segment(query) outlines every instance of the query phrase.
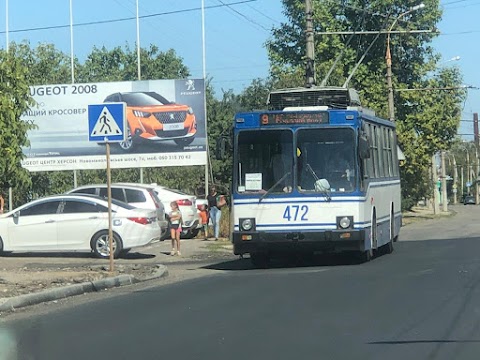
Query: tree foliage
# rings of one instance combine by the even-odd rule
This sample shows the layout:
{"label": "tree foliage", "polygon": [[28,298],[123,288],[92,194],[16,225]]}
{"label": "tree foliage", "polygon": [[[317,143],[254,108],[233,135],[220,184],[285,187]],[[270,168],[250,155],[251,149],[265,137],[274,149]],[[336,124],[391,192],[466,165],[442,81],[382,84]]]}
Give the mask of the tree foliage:
{"label": "tree foliage", "polygon": [[0,186],[3,193],[10,186],[26,187],[31,182],[27,172],[21,166],[21,161],[23,157],[22,147],[28,145],[28,140],[26,134],[28,130],[34,128],[32,125],[20,119],[21,116],[33,103],[29,90],[28,69],[22,62],[15,48],[11,48],[8,53],[4,50],[0,50],[0,159],[0,167],[1,171]]}
{"label": "tree foliage", "polygon": [[[440,59],[430,44],[436,34],[404,34],[391,34],[390,48],[391,52],[398,140],[406,155],[406,164],[402,167],[403,195],[412,204],[427,194],[431,186],[428,176],[431,156],[437,151],[448,148],[454,138],[459,125],[461,105],[466,93],[460,87],[462,79],[458,69],[439,69]],[[363,105],[375,110],[379,116],[388,117],[387,100],[388,89],[385,80],[386,68],[385,57],[387,35],[364,35],[318,35],[318,33],[329,31],[374,31],[387,30],[395,23],[394,30],[433,29],[442,17],[438,0],[425,0],[425,9],[409,12],[410,8],[419,2],[406,0],[401,1],[385,0],[370,2],[363,0],[336,1],[332,0],[313,0],[313,14],[315,35],[315,68],[319,85],[335,61],[338,61],[325,85],[342,86],[356,64],[364,56],[349,85],[360,92]],[[274,29],[267,43],[271,65],[271,77],[275,86],[303,86],[304,81],[305,45],[305,11],[304,0],[282,0],[287,21]],[[424,91],[401,91],[407,89],[424,89]]]}
{"label": "tree foliage", "polygon": [[[78,82],[97,82],[120,81],[131,81],[138,80],[137,52],[127,45],[123,48],[118,46],[109,51],[106,47],[99,48],[94,47],[91,52],[87,57],[85,63],[78,67]],[[150,45],[149,48],[140,48],[141,77],[144,79],[176,79],[188,77],[190,74],[182,59],[178,57],[173,49],[163,52],[155,45]]]}

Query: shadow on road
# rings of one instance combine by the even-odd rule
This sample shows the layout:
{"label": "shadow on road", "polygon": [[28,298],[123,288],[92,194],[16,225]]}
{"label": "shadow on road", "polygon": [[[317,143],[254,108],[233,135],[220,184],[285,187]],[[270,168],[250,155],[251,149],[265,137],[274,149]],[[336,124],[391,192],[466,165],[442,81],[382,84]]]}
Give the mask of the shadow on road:
{"label": "shadow on road", "polygon": [[369,342],[366,344],[379,345],[395,345],[416,344],[421,344],[438,343],[442,344],[443,343],[480,343],[480,340],[438,340],[433,339],[429,340],[416,340],[394,341],[381,341]]}
{"label": "shadow on road", "polygon": [[[285,268],[318,267],[329,266],[335,266],[356,265],[362,263],[357,256],[349,254],[322,254],[320,255],[302,255],[290,256],[276,257],[270,260],[267,267],[272,269]],[[235,260],[224,261],[206,266],[202,267],[205,269],[228,271],[251,270],[256,268],[252,263],[250,257],[246,257]]]}
{"label": "shadow on road", "polygon": [[[81,252],[41,252],[15,253],[3,252],[0,256],[6,258],[69,258],[86,259],[90,259],[105,260],[96,257],[93,253]],[[135,252],[124,254],[119,256],[119,259],[128,260],[132,260],[151,259],[157,256],[153,254],[148,254]]]}

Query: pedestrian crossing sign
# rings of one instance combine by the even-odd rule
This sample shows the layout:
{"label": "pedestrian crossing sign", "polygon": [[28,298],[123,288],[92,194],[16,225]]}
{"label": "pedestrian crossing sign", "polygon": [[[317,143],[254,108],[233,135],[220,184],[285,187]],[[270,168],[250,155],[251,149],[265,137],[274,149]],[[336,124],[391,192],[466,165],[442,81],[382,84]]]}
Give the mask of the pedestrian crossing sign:
{"label": "pedestrian crossing sign", "polygon": [[89,142],[122,142],[126,140],[127,131],[126,118],[126,104],[122,102],[117,103],[107,103],[88,105],[88,126]]}

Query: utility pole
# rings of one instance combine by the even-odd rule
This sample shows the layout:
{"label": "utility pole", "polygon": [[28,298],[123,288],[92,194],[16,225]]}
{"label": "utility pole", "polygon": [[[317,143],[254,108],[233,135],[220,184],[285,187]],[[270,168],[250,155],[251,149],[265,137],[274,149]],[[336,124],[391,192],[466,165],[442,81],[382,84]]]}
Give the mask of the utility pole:
{"label": "utility pole", "polygon": [[465,167],[461,166],[461,199],[463,199],[464,191],[464,168]]}
{"label": "utility pole", "polygon": [[442,197],[442,211],[444,212],[448,212],[448,208],[447,187],[446,177],[445,160],[445,151],[441,151],[441,177]]}
{"label": "utility pole", "polygon": [[[387,46],[386,58],[387,72],[387,76],[388,98],[388,103],[389,117],[390,121],[395,121],[394,108],[394,96],[392,80],[392,62],[390,48],[389,43],[389,39],[388,41]],[[388,39],[391,38],[389,37],[390,33],[388,35]]]}
{"label": "utility pole", "polygon": [[312,0],[305,0],[306,18],[306,56],[305,87],[309,88],[315,85],[315,65],[314,42],[313,19]]}
{"label": "utility pole", "polygon": [[474,134],[474,140],[475,146],[478,148],[480,146],[479,135],[479,128],[478,117],[478,113],[474,113],[473,116]]}
{"label": "utility pole", "polygon": [[[470,162],[469,151],[467,148],[467,182],[470,183],[471,183],[471,175]],[[470,195],[470,188],[468,185],[468,195]]]}
{"label": "utility pole", "polygon": [[475,197],[477,206],[479,204],[480,198],[479,190],[480,186],[477,180],[480,169],[480,161],[478,153],[478,149],[477,144],[475,150],[476,160],[476,164],[475,173],[472,168],[473,176],[473,181],[475,184],[475,188],[476,192]]}
{"label": "utility pole", "polygon": [[453,174],[454,180],[453,188],[454,200],[454,204],[458,204],[458,172],[455,155],[453,154],[452,153],[453,159],[453,166],[454,176]]}
{"label": "utility pole", "polygon": [[436,161],[436,156],[435,153],[432,157],[431,166],[432,164],[432,172],[433,192],[433,206],[434,214],[439,214],[440,210],[439,209],[439,195],[437,187],[438,176],[437,172]]}

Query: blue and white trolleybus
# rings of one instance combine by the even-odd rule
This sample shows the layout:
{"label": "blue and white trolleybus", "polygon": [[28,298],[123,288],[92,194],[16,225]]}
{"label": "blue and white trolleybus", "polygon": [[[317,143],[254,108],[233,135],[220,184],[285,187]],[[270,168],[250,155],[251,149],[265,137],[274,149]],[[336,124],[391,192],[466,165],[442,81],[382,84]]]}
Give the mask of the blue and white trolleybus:
{"label": "blue and white trolleybus", "polygon": [[234,120],[233,141],[233,178],[231,210],[232,239],[235,254],[241,255],[249,253],[254,265],[263,266],[270,257],[280,253],[301,252],[355,252],[365,261],[369,261],[377,250],[384,245],[386,252],[391,252],[401,226],[400,181],[395,124],[375,116],[373,112],[360,106],[357,93],[353,89],[339,88],[314,88],[276,90],[269,95],[268,110],[237,113]]}

